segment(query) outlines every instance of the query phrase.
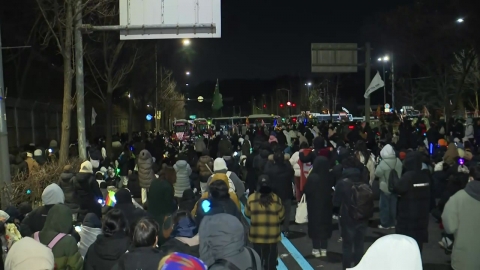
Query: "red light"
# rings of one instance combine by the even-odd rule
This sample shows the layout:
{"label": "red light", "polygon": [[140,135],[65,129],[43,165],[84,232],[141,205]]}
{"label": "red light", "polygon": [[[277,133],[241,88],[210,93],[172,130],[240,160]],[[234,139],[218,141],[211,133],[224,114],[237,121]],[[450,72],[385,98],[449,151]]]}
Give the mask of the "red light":
{"label": "red light", "polygon": [[292,103],[292,107],[296,107],[296,104],[294,103]]}
{"label": "red light", "polygon": [[296,122],[297,120],[296,116],[295,118],[294,116],[292,119],[293,122]]}
{"label": "red light", "polygon": [[351,124],[348,128],[351,130],[353,130],[355,127],[352,125]]}
{"label": "red light", "polygon": [[265,105],[264,103],[263,108],[266,108],[266,104]]}
{"label": "red light", "polygon": [[280,104],[280,107],[283,108],[284,104]]}

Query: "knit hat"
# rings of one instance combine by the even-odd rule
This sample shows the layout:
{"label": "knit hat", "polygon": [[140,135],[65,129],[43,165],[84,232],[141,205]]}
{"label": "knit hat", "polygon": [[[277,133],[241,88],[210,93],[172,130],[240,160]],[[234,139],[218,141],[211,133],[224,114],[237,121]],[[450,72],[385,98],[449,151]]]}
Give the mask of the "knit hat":
{"label": "knit hat", "polygon": [[438,144],[441,148],[442,146],[447,147],[448,145],[447,141],[444,139],[440,139],[438,140]]}
{"label": "knit hat", "polygon": [[63,191],[57,184],[53,183],[52,183],[45,188],[42,194],[42,201],[44,205],[48,205],[63,204],[65,199],[65,197]]}
{"label": "knit hat", "polygon": [[58,145],[57,141],[55,140],[51,140],[49,144],[49,148],[56,148]]}
{"label": "knit hat", "polygon": [[93,174],[93,167],[90,161],[86,161],[82,163],[80,167],[80,171],[78,172],[83,173],[89,173]]}
{"label": "knit hat", "polygon": [[41,149],[36,149],[34,152],[34,156],[37,157],[39,157],[43,155],[43,153]]}
{"label": "knit hat", "polygon": [[222,158],[216,158],[214,162],[213,170],[216,171],[224,170],[228,170],[225,160]]}
{"label": "knit hat", "polygon": [[199,259],[190,255],[185,254],[176,252],[173,253],[163,258],[160,262],[159,269],[166,270],[176,270],[180,269],[185,270],[206,270],[207,266]]}
{"label": "knit hat", "polygon": [[49,270],[54,269],[55,265],[54,260],[54,256],[51,249],[30,237],[25,237],[18,241],[13,245],[9,251],[5,261],[5,270],[17,270],[21,269],[38,270]]}
{"label": "knit hat", "polygon": [[116,203],[118,204],[131,203],[132,203],[132,197],[130,191],[127,189],[119,189],[115,194]]}

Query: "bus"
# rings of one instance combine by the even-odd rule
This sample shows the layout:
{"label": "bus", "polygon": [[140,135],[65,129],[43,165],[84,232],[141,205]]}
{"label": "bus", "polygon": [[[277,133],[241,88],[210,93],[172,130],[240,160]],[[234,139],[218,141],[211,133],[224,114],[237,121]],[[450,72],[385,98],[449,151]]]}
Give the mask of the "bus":
{"label": "bus", "polygon": [[205,130],[208,130],[209,126],[207,119],[203,118],[198,118],[193,121],[194,122],[195,130],[196,132],[200,133]]}
{"label": "bus", "polygon": [[262,124],[266,126],[267,127],[274,125],[275,126],[281,121],[281,117],[277,115],[261,114],[255,114],[253,115],[249,115],[248,118],[250,127],[251,126],[261,126]]}
{"label": "bus", "polygon": [[185,119],[179,119],[175,121],[174,120],[174,124],[173,128],[175,137],[179,140],[185,140],[189,138],[190,136],[190,132],[193,125],[187,120]]}

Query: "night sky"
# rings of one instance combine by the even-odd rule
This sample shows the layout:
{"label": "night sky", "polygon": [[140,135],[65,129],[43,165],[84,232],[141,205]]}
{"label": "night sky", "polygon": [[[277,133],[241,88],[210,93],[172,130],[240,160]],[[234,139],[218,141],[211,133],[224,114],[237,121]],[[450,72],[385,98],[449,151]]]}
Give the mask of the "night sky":
{"label": "night sky", "polygon": [[[251,79],[255,78],[268,79],[284,75],[293,75],[305,77],[311,76],[310,69],[310,43],[315,42],[363,42],[360,30],[364,23],[381,12],[393,9],[399,5],[410,4],[414,0],[392,0],[388,1],[380,0],[358,1],[321,1],[305,0],[301,1],[281,0],[274,1],[270,0],[259,1],[247,0],[241,1],[231,0],[222,2],[222,37],[218,39],[195,39],[192,43],[192,48],[196,53],[191,61],[192,83],[199,83],[207,80],[241,78]],[[177,64],[174,69],[180,69],[185,64]]]}

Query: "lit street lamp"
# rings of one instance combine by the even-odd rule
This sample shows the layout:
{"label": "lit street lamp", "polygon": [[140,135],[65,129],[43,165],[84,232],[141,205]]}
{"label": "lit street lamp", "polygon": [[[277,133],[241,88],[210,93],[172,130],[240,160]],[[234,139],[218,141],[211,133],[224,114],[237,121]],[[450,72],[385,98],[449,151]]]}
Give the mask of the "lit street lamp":
{"label": "lit street lamp", "polygon": [[187,76],[191,74],[190,73],[188,70],[186,73]]}
{"label": "lit street lamp", "polygon": [[463,23],[464,21],[464,19],[463,18],[459,18],[455,21],[458,23]]}
{"label": "lit street lamp", "polygon": [[184,39],[182,42],[184,46],[189,46],[191,43],[189,39]]}
{"label": "lit street lamp", "polygon": [[311,86],[313,84],[310,82],[306,83],[305,82],[305,86]]}
{"label": "lit street lamp", "polygon": [[[387,62],[391,62],[391,71],[392,89],[392,103],[391,108],[395,109],[394,108],[395,101],[394,92],[394,82],[395,84],[394,77],[394,66],[393,57],[391,60],[388,55],[377,59],[380,62],[382,62],[383,70],[383,77],[385,82],[386,80],[385,69],[385,65]],[[384,85],[384,104],[386,104],[386,82]]]}
{"label": "lit street lamp", "polygon": [[189,86],[188,82],[186,85],[187,86]]}

